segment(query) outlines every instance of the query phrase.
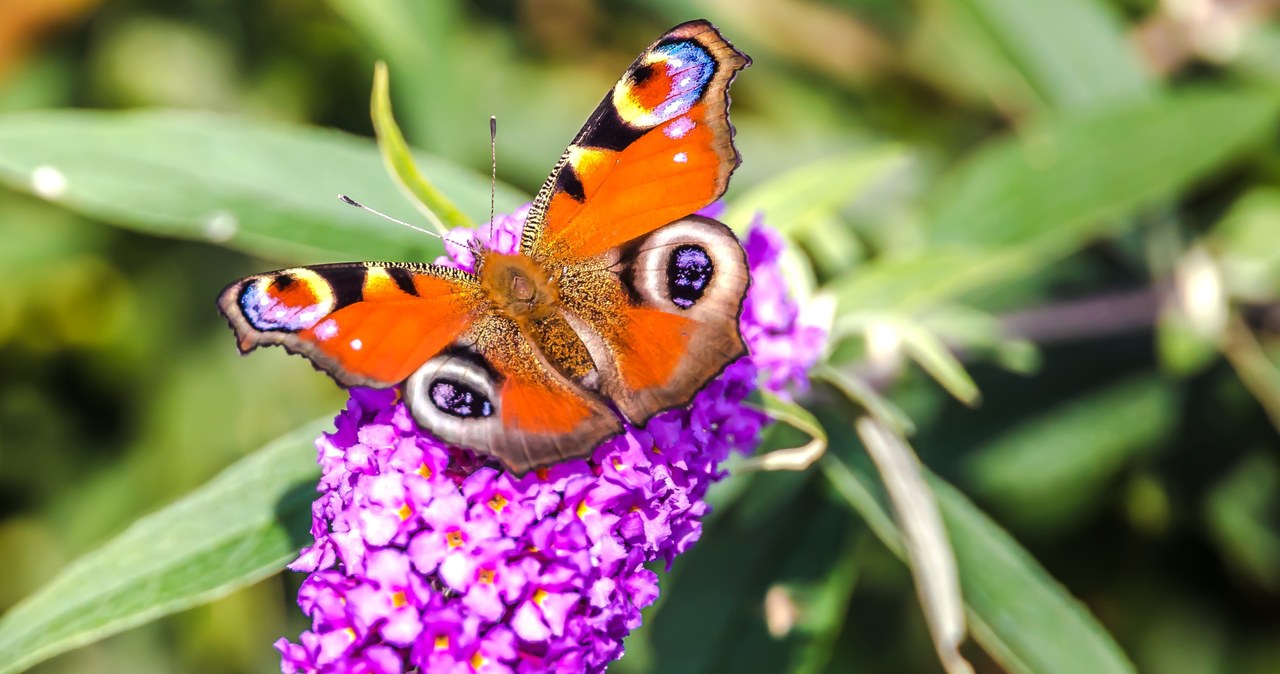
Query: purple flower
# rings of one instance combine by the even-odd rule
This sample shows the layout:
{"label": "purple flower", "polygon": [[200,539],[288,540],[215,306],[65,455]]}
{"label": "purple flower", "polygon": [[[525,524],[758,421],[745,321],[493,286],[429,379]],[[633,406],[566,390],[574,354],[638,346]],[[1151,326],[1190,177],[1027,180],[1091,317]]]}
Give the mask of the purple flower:
{"label": "purple flower", "polygon": [[[394,390],[352,389],[347,408],[335,419],[336,430],[317,440],[322,475],[313,509],[313,542],[290,567],[310,574],[299,591],[299,605],[313,622],[296,643],[278,640],[283,672],[455,673],[598,672],[622,655],[622,638],[641,624],[641,611],[658,597],[658,578],[644,564],[660,559],[668,563],[699,539],[707,487],[725,474],[719,465],[734,451],[753,452],[767,418],[744,402],[759,383],[776,392],[806,385],[805,372],[821,352],[825,334],[803,323],[777,266],[781,238],[756,222],[745,241],[754,281],[742,315],[742,331],[751,352],[706,386],[686,408],[668,411],[598,447],[589,459],[572,460],[516,478],[493,461],[445,445],[418,427]],[[515,252],[527,206],[471,232],[458,229],[448,235],[445,262],[469,269],[474,265],[473,236],[497,251]]]}

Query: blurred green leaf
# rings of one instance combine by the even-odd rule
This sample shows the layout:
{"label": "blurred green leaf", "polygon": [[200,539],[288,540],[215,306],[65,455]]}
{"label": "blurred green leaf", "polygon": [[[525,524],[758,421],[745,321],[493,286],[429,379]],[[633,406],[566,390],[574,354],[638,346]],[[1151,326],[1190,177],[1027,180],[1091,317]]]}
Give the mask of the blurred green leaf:
{"label": "blurred green leaf", "polygon": [[371,115],[381,154],[389,172],[407,196],[431,222],[441,236],[453,227],[475,225],[454,204],[421,174],[414,161],[411,152],[395,120],[390,99],[388,71],[384,62],[376,64],[371,101]]}
{"label": "blurred green leaf", "polygon": [[1157,320],[1156,329],[1156,350],[1162,370],[1179,377],[1189,377],[1204,370],[1217,358],[1218,352],[1216,341],[1196,330],[1179,306],[1172,304],[1162,308]]}
{"label": "blurred green leaf", "polygon": [[1156,199],[1188,187],[1249,148],[1258,146],[1271,131],[1280,110],[1280,99],[1255,92],[1196,90],[1073,116],[1062,117],[1029,127],[1020,139],[1006,138],[990,143],[957,167],[935,192],[933,216],[928,229],[934,246],[916,257],[886,259],[862,266],[858,273],[839,278],[829,286],[844,312],[879,307],[910,311],[1030,272],[1087,244],[1094,239],[1134,223],[1124,217]]}
{"label": "blurred green leaf", "polygon": [[731,202],[723,220],[737,231],[743,232],[756,213],[766,214],[769,223],[783,233],[790,234],[830,216],[895,171],[902,170],[911,159],[910,153],[902,146],[883,145],[865,148],[808,164],[784,173],[743,193]]}
{"label": "blurred green leaf", "polygon": [[[205,114],[173,112],[112,113],[81,111],[58,111],[0,116],[0,180],[15,188],[36,193],[83,214],[154,234],[207,240],[277,260],[313,263],[338,260],[430,260],[442,252],[441,241],[384,221],[339,202],[336,195],[343,192],[383,210],[403,202],[371,141],[334,131],[263,124]],[[489,209],[489,179],[423,154],[415,158],[426,176],[470,213],[485,216]],[[509,210],[525,199],[514,190],[499,185],[498,209]]]}
{"label": "blurred green leaf", "polygon": [[966,12],[973,30],[969,40],[987,42],[991,52],[1005,58],[1038,95],[1052,107],[1062,109],[1091,107],[1153,92],[1154,88],[1112,7],[1101,0],[1056,0],[1052,2],[1028,2],[1024,0],[932,0],[947,5],[952,12]]}
{"label": "blurred green leaf", "polygon": [[226,470],[211,482],[173,504],[136,522],[113,540],[69,565],[58,577],[0,618],[0,674],[14,674],[53,656],[174,612],[208,602],[277,573],[309,539],[310,509],[317,474],[313,446],[314,437],[331,426],[327,419],[314,421],[274,441]]}
{"label": "blurred green leaf", "polygon": [[1251,189],[1234,202],[1228,212],[1215,226],[1209,237],[1210,244],[1218,258],[1228,292],[1231,296],[1256,301],[1268,301],[1280,296],[1280,246],[1276,245],[1276,223],[1280,221],[1280,188],[1268,185]]}
{"label": "blurred green leaf", "polygon": [[877,470],[893,510],[894,520],[900,531],[900,542],[910,568],[922,610],[940,662],[949,674],[973,674],[973,667],[960,652],[960,645],[968,636],[954,553],[943,525],[936,498],[924,478],[923,466],[912,448],[888,426],[870,417],[861,417],[854,422],[857,434]]}
{"label": "blurred green leaf", "polygon": [[1272,453],[1258,451],[1248,456],[1211,490],[1204,504],[1208,528],[1227,559],[1252,580],[1273,593],[1280,590],[1280,522],[1276,521],[1275,514],[1280,511],[1280,463]]}
{"label": "blurred green leaf", "polygon": [[1194,90],[1050,120],[1028,127],[1019,137],[993,141],[946,177],[934,197],[935,208],[927,229],[934,244],[964,247],[976,254],[1017,247],[1042,258],[1057,258],[1126,224],[1119,220],[1147,202],[1179,191],[1270,136],[1280,109],[1280,99],[1268,94],[1235,90]]}
{"label": "blurred green leaf", "polygon": [[811,378],[829,383],[853,403],[861,407],[870,415],[900,435],[906,436],[915,433],[915,424],[903,410],[865,381],[858,377],[826,364],[818,364],[811,372]]}
{"label": "blurred green leaf", "polygon": [[970,407],[976,407],[981,401],[981,394],[972,378],[959,360],[942,341],[939,337],[924,327],[911,322],[903,322],[895,326],[907,352],[926,372],[955,398]]}
{"label": "blurred green leaf", "polygon": [[1009,429],[965,458],[964,469],[976,492],[999,506],[1000,510],[1024,524],[1033,522],[1048,530],[1103,493],[1104,484],[1138,454],[1152,448],[1175,429],[1177,404],[1170,386],[1158,377],[1143,376],[1119,382],[1100,390],[1094,390]]}
{"label": "blurred green leaf", "polygon": [[[938,501],[956,557],[971,634],[1002,667],[1015,674],[1102,674],[1134,672],[1131,664],[1096,619],[1007,534],[950,485],[935,476],[926,474]],[[856,446],[848,420],[838,420],[828,426],[833,438],[832,452],[818,465],[849,504],[863,516],[877,536],[900,557],[904,554],[900,533],[889,514],[888,500],[871,463],[864,455],[854,456],[849,448]]]}
{"label": "blurred green leaf", "polygon": [[[365,2],[361,0],[329,0],[329,4],[395,71],[398,95],[406,110],[404,125],[421,146],[443,157],[454,159],[477,153],[473,147],[469,154],[465,136],[457,131],[484,118],[475,111],[474,89],[469,86],[472,63],[487,46],[465,33],[466,26],[462,19],[462,4],[457,2]],[[455,58],[463,41],[468,58]]]}

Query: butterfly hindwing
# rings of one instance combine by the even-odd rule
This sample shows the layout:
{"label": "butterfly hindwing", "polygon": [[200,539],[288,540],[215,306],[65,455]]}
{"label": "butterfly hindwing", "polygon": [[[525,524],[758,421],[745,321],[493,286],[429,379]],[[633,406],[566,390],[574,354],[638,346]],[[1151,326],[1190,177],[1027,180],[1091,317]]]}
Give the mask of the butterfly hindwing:
{"label": "butterfly hindwing", "polygon": [[731,46],[710,23],[700,20],[678,25],[644,51],[605,97],[561,159],[538,194],[522,235],[522,252],[538,257],[570,260],[594,257],[698,210],[720,197],[740,160],[732,142],[733,129],[728,120],[728,87],[737,72],[751,61]]}
{"label": "butterfly hindwing", "polygon": [[387,387],[400,383],[422,364],[458,338],[478,314],[483,294],[472,276],[455,269],[431,265],[363,263],[345,263],[286,269],[248,277],[228,286],[219,297],[219,307],[238,337],[242,353],[264,345],[281,345],[293,353],[302,354],[345,386]]}
{"label": "butterfly hindwing", "polygon": [[634,424],[641,425],[659,411],[684,405],[710,380],[747,351],[737,324],[750,279],[745,254],[730,228],[709,218],[690,215],[607,253],[607,269],[587,269],[560,286],[563,310],[585,343],[598,368],[599,390]]}
{"label": "butterfly hindwing", "polygon": [[506,316],[491,315],[477,321],[461,339],[418,369],[405,384],[404,395],[417,422],[443,440],[495,456],[513,471],[520,473],[584,454],[621,430],[620,422],[601,398],[561,375]]}

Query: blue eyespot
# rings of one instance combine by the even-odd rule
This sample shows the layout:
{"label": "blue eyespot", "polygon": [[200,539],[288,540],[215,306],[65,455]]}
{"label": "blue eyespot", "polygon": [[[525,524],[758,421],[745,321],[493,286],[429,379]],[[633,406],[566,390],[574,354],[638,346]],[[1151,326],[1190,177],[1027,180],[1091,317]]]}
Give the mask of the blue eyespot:
{"label": "blue eyespot", "polygon": [[701,299],[714,274],[714,266],[710,257],[704,248],[697,245],[687,244],[678,247],[671,253],[667,267],[668,294],[675,305],[682,309],[688,309]]}
{"label": "blue eyespot", "polygon": [[434,406],[442,412],[459,418],[480,418],[492,416],[493,410],[490,401],[479,391],[457,381],[441,378],[432,382],[430,389],[430,397]]}

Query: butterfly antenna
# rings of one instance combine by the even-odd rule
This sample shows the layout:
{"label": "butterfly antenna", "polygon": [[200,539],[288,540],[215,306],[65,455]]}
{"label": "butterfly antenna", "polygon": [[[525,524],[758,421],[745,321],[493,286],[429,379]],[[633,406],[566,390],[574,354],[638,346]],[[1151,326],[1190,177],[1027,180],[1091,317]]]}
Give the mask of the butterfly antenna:
{"label": "butterfly antenna", "polygon": [[442,239],[442,241],[444,237],[438,234],[388,215],[361,203],[344,194],[338,194],[340,200],[347,204],[364,210],[390,221],[427,235]]}
{"label": "butterfly antenna", "polygon": [[491,197],[490,220],[492,223],[495,213],[496,191],[496,116],[491,115],[490,122],[491,150]]}
{"label": "butterfly antenna", "polygon": [[[496,116],[491,115],[490,120],[491,160],[491,189],[490,212],[489,224],[493,222],[495,215],[496,191]],[[475,255],[479,256],[483,251],[483,246],[478,238],[472,238],[469,243],[468,246]]]}

